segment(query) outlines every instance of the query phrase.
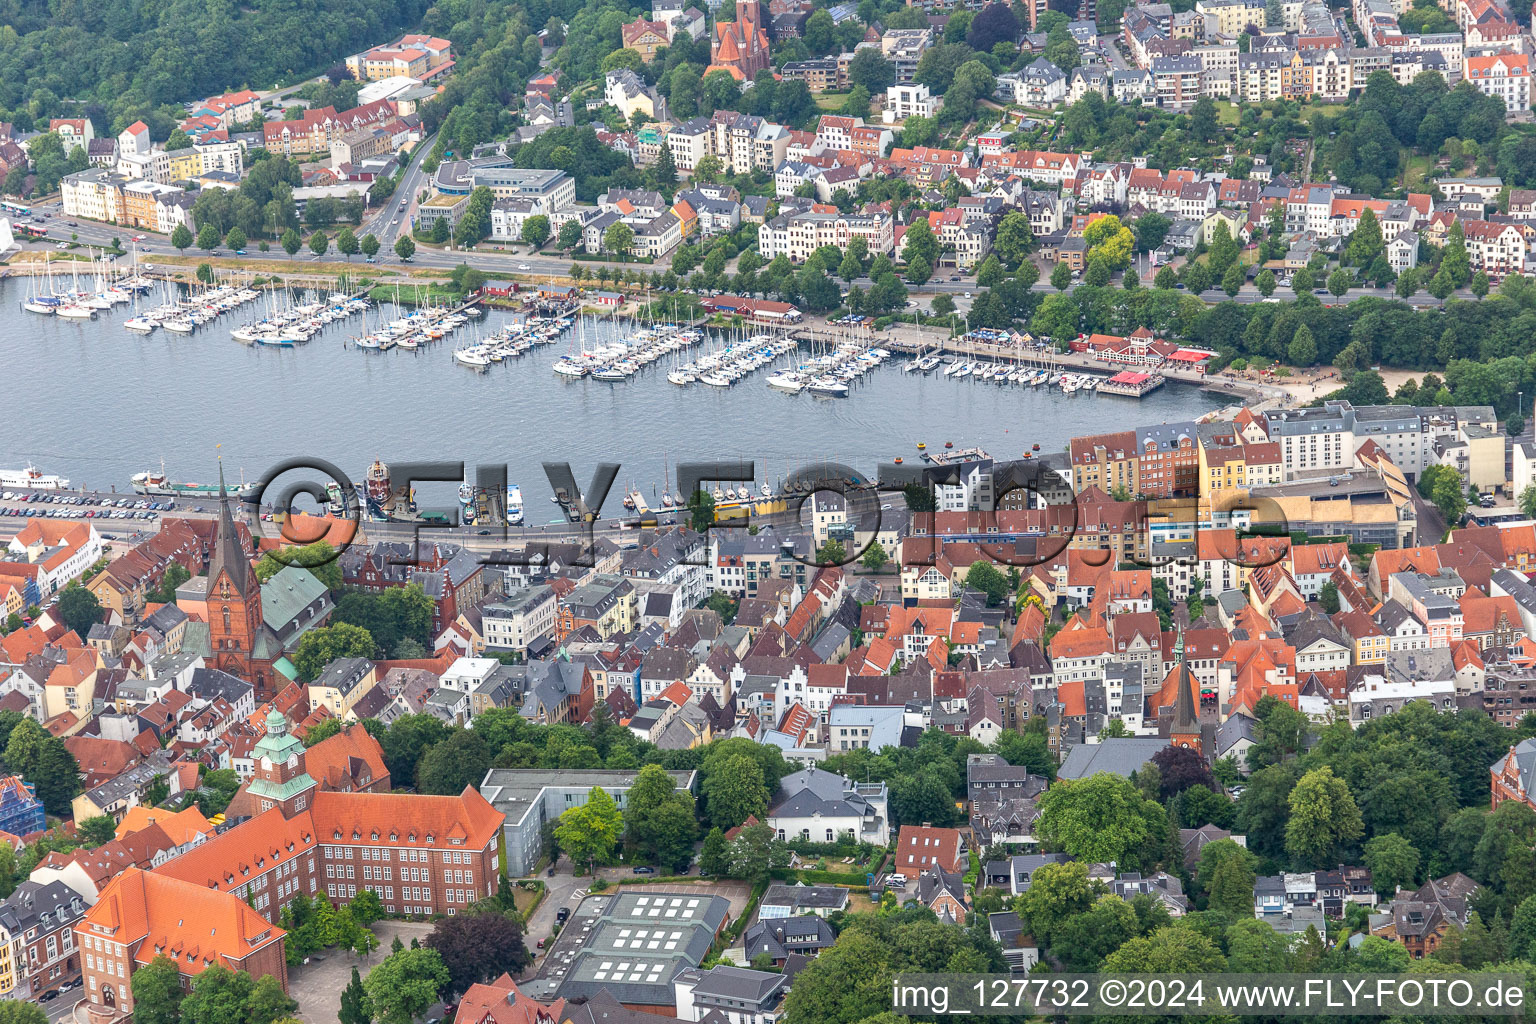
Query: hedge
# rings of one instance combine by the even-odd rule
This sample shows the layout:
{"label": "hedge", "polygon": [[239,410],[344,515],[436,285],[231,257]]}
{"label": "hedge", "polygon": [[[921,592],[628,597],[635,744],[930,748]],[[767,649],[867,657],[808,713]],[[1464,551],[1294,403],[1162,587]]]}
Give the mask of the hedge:
{"label": "hedge", "polygon": [[863,884],[857,880],[857,874],[849,872],[837,872],[808,869],[796,870],[795,869],[775,869],[770,872],[770,877],[779,881],[801,881],[813,884],[828,884],[851,888],[864,888]]}

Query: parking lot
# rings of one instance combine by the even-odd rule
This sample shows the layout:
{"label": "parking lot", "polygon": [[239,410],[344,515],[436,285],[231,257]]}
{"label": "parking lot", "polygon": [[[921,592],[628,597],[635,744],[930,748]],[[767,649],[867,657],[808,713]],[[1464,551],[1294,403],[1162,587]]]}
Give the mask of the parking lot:
{"label": "parking lot", "polygon": [[[289,968],[289,993],[299,1004],[298,1017],[310,1024],[334,1024],[339,1014],[341,992],[349,982],[352,967],[356,966],[363,977],[389,953],[391,943],[396,936],[408,947],[412,938],[424,939],[433,929],[430,923],[381,920],[371,926],[381,945],[365,960],[340,950],[326,950],[318,957],[312,957],[309,964]],[[431,1012],[429,1016],[441,1016],[440,1012]]]}
{"label": "parking lot", "polygon": [[151,522],[158,519],[160,513],[176,510],[178,503],[173,500],[111,494],[79,494],[45,491],[0,491],[0,517],[123,521]]}

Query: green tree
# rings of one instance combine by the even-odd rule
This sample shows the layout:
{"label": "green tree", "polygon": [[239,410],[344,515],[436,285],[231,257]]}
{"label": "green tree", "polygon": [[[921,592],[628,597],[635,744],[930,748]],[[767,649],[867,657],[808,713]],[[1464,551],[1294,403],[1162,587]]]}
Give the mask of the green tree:
{"label": "green tree", "polygon": [[886,1024],[881,1015],[890,1008],[891,967],[888,959],[892,951],[889,944],[863,930],[850,929],[830,948],[825,950],[795,977],[795,983],[784,1000],[784,1024]]}
{"label": "green tree", "polygon": [[302,240],[297,230],[290,227],[283,232],[280,241],[281,246],[290,257],[294,256],[302,246]]}
{"label": "green tree", "polygon": [[157,954],[150,963],[132,973],[130,983],[134,1004],[133,1016],[136,1024],[179,1024],[184,994],[180,984],[177,965],[163,954]]}
{"label": "green tree", "polygon": [[878,48],[861,48],[856,51],[853,59],[850,63],[848,77],[851,85],[860,85],[867,89],[871,95],[883,94],[886,88],[895,84],[895,69],[889,60],[885,58]]}
{"label": "green tree", "polygon": [[[273,1024],[290,1019],[299,1007],[298,1002],[287,995],[278,979],[272,975],[264,975],[253,982],[246,1002],[244,1024]],[[184,1006],[184,1020],[192,1024],[186,1013]]]}
{"label": "green tree", "polygon": [[477,786],[492,765],[493,753],[477,730],[455,730],[445,739],[424,752],[418,762],[415,776],[417,789],[422,793],[440,795],[457,795],[469,787]]}
{"label": "green tree", "polygon": [[1466,495],[1463,489],[1460,476],[1453,467],[1446,465],[1434,465],[1426,468],[1420,475],[1418,486],[1421,494],[1434,504],[1449,526],[1458,525],[1466,509]]}
{"label": "green tree", "polygon": [[695,532],[702,533],[710,529],[715,521],[714,498],[708,491],[700,487],[689,497],[687,506],[690,514],[690,526]]}
{"label": "green tree", "polygon": [[841,565],[846,563],[847,557],[844,546],[840,541],[829,539],[816,551],[815,558],[818,565]]}
{"label": "green tree", "polygon": [[1341,606],[1337,587],[1331,580],[1323,584],[1319,593],[1319,604],[1327,614],[1331,615],[1337,613]]}
{"label": "green tree", "polygon": [[1470,289],[1477,298],[1481,299],[1486,297],[1490,289],[1490,280],[1486,271],[1479,270],[1472,278],[1470,284]]}
{"label": "green tree", "polygon": [[742,879],[755,886],[766,882],[771,872],[788,866],[790,855],[788,846],[777,839],[769,826],[760,824],[743,828],[727,845],[725,857],[728,866],[727,873],[730,877]]}
{"label": "green tree", "polygon": [[372,1024],[372,1008],[359,975],[358,967],[352,966],[350,982],[342,991],[339,1015],[339,1024]]}
{"label": "green tree", "polygon": [[1112,214],[1095,219],[1084,231],[1084,239],[1088,246],[1088,259],[1099,258],[1112,270],[1120,270],[1129,265],[1135,246],[1135,240],[1131,230],[1123,225],[1118,216]]}
{"label": "green tree", "polygon": [[1447,274],[1455,288],[1465,287],[1471,279],[1470,261],[1465,244],[1464,231],[1460,222],[1452,222],[1447,238],[1447,242],[1442,252],[1440,268]]}
{"label": "green tree", "polygon": [[452,234],[447,217],[439,216],[434,219],[429,234],[429,239],[433,244],[443,245],[450,241]]}
{"label": "green tree", "polygon": [[1336,297],[1342,297],[1354,283],[1353,275],[1347,270],[1341,267],[1330,274],[1327,279],[1327,289]]}
{"label": "green tree", "polygon": [[372,636],[366,629],[346,623],[338,623],[333,625],[312,629],[304,633],[291,660],[304,682],[312,681],[334,660],[345,657],[375,657],[376,645]]}
{"label": "green tree", "polygon": [[375,258],[381,247],[381,243],[373,233],[367,233],[360,240],[360,248],[363,255],[368,258]]}
{"label": "green tree", "polygon": [[49,1024],[48,1015],[38,1004],[11,999],[0,1003],[0,1024]]}
{"label": "green tree", "polygon": [[536,215],[528,218],[524,221],[521,232],[521,239],[536,250],[543,246],[550,236],[551,229],[548,217],[543,215]]}
{"label": "green tree", "polygon": [[616,222],[605,231],[603,237],[603,246],[606,251],[615,253],[628,254],[634,242],[634,232],[629,226],[620,222]]}
{"label": "green tree", "polygon": [[1173,289],[1177,282],[1177,276],[1171,265],[1164,264],[1154,277],[1154,288],[1166,290]]}
{"label": "green tree", "polygon": [[449,971],[438,952],[430,948],[407,948],[390,954],[373,969],[363,983],[378,1024],[411,1024],[436,1001],[450,980]]}
{"label": "green tree", "polygon": [[1239,262],[1234,262],[1227,268],[1222,278],[1222,290],[1230,297],[1236,297],[1245,281],[1246,273],[1244,265]]}
{"label": "green tree", "polygon": [[700,856],[700,874],[708,876],[723,876],[729,871],[729,863],[727,853],[727,844],[722,830],[718,826],[710,829],[701,847]]}
{"label": "green tree", "polygon": [[183,1024],[243,1024],[247,1007],[253,991],[253,980],[247,972],[232,971],[217,962],[208,966],[194,979],[191,992],[182,1000],[180,1011]]}
{"label": "green tree", "polygon": [[1518,500],[1522,515],[1528,518],[1536,518],[1536,486],[1529,485],[1521,491]]}
{"label": "green tree", "polygon": [[179,251],[183,251],[194,243],[194,239],[191,232],[185,224],[177,224],[170,237],[170,243]]}
{"label": "green tree", "polygon": [[1343,851],[1360,838],[1364,831],[1359,810],[1346,782],[1334,775],[1331,768],[1326,766],[1306,772],[1289,795],[1290,817],[1285,830],[1285,849],[1299,865],[1319,867],[1337,863]]}
{"label": "green tree", "polygon": [[404,261],[408,261],[414,256],[416,248],[414,241],[410,236],[402,234],[397,239],[393,247],[394,251],[398,258]]}
{"label": "green tree", "polygon": [[358,239],[350,227],[343,227],[339,232],[336,239],[337,250],[348,258],[358,253],[361,247]]}
{"label": "green tree", "polygon": [[661,766],[652,764],[641,768],[628,794],[624,817],[626,839],[648,863],[664,865],[669,868],[685,866],[691,858],[692,846],[697,834],[693,799],[685,792],[678,791],[675,781]]}
{"label": "green tree", "polygon": [[86,846],[91,847],[99,846],[115,839],[115,823],[111,817],[106,815],[90,817],[76,824],[76,835]]}
{"label": "green tree", "polygon": [[1016,210],[1005,215],[999,223],[994,242],[994,253],[1007,269],[1016,269],[1027,259],[1034,246],[1034,239],[1028,218],[1024,213]]}
{"label": "green tree", "polygon": [[66,626],[82,638],[86,637],[91,627],[101,621],[103,614],[101,606],[95,595],[77,582],[73,582],[59,595],[58,608]]}
{"label": "green tree", "polygon": [[1385,896],[1396,892],[1399,887],[1412,888],[1416,885],[1420,860],[1419,851],[1410,843],[1395,831],[1376,836],[1364,844],[1363,853],[1365,865],[1370,870],[1377,892]]}
{"label": "green tree", "polygon": [[884,548],[878,543],[871,543],[862,557],[861,562],[865,569],[871,572],[878,572],[882,570],[889,560]]}
{"label": "green tree", "polygon": [[1058,262],[1053,269],[1049,278],[1051,286],[1058,292],[1064,292],[1071,286],[1072,276],[1071,268],[1064,262]]}
{"label": "green tree", "polygon": [[1086,912],[1100,892],[1088,879],[1086,862],[1074,860],[1062,863],[1045,863],[1031,875],[1031,887],[1016,899],[1016,905],[1028,920],[1037,938],[1049,943],[1063,926]]}
{"label": "green tree", "polygon": [[329,247],[329,240],[327,235],[322,231],[315,231],[309,239],[309,246],[312,252],[317,256],[323,256],[327,251]]}
{"label": "green tree", "polygon": [[726,829],[740,825],[750,816],[756,816],[760,819],[765,815],[771,794],[761,764],[743,753],[729,757],[707,775],[702,785],[708,819],[713,825]]}
{"label": "green tree", "polygon": [[919,215],[909,224],[903,240],[902,254],[909,262],[915,258],[921,258],[931,267],[939,259],[941,247],[938,238],[934,235],[926,215]]}
{"label": "green tree", "polygon": [[1262,296],[1267,299],[1272,295],[1276,288],[1276,279],[1273,270],[1266,268],[1259,272],[1255,279],[1255,285]]}
{"label": "green tree", "polygon": [[1149,935],[1131,940],[1106,958],[1102,969],[1108,973],[1220,973],[1226,969],[1226,960],[1212,940],[1188,926],[1161,927]]}
{"label": "green tree", "polygon": [[582,235],[581,224],[576,219],[571,219],[562,224],[557,239],[557,245],[561,248],[567,250],[574,248],[581,241]]}
{"label": "green tree", "polygon": [[914,256],[908,261],[906,273],[907,282],[917,287],[928,281],[932,275],[932,266],[920,256]]}
{"label": "green tree", "polygon": [[286,547],[273,549],[264,554],[257,564],[256,573],[260,582],[267,582],[285,567],[296,566],[307,570],[331,591],[340,592],[344,583],[339,563],[339,554],[333,546],[323,541],[317,541],[310,544],[297,547]]}
{"label": "green tree", "polygon": [[226,244],[231,250],[236,251],[244,249],[248,241],[245,233],[238,225],[230,229],[226,237]]}
{"label": "green tree", "polygon": [[1287,349],[1287,355],[1291,364],[1299,368],[1309,367],[1317,360],[1317,347],[1310,328],[1304,322],[1297,329],[1290,344]]}
{"label": "green tree", "polygon": [[1200,885],[1207,895],[1207,904],[1210,909],[1220,911],[1236,919],[1252,914],[1256,859],[1252,853],[1227,838],[1207,845],[1203,850],[1199,866]]}
{"label": "green tree", "polygon": [[1077,859],[1093,862],[1114,861],[1122,866],[1139,865],[1143,856],[1158,841],[1166,838],[1167,818],[1160,805],[1145,799],[1128,779],[1106,773],[1050,788],[1039,800],[1040,815],[1036,825],[1037,835],[1053,849],[1062,850]]}
{"label": "green tree", "polygon": [[221,232],[213,223],[205,223],[198,231],[196,239],[197,246],[204,251],[211,252],[218,247],[221,237]]}
{"label": "green tree", "polygon": [[1360,267],[1368,267],[1386,251],[1380,224],[1373,210],[1365,208],[1354,230],[1351,234],[1345,253],[1344,260],[1347,264]]}
{"label": "green tree", "polygon": [[599,787],[592,787],[585,804],[566,810],[561,816],[555,830],[555,837],[561,850],[567,852],[575,863],[584,863],[594,870],[597,864],[610,862],[615,852],[623,830],[622,815],[612,797]]}

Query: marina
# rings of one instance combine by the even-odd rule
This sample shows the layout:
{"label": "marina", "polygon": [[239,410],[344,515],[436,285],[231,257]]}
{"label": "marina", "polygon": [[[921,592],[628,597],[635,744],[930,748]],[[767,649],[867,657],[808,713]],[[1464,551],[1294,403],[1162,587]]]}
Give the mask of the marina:
{"label": "marina", "polygon": [[[279,460],[303,456],[331,461],[356,482],[376,459],[508,464],[507,480],[518,482],[531,525],[559,516],[541,463],[566,460],[583,488],[597,462],[622,463],[605,508],[618,513],[628,481],[655,510],[671,467],[688,460],[756,460],[754,492],[812,460],[838,461],[869,471],[882,459],[910,454],[920,439],[983,447],[997,458],[1017,458],[1038,442],[1043,453],[1060,452],[1070,437],[1110,429],[1129,406],[1046,386],[980,386],[979,379],[945,376],[942,359],[928,372],[903,372],[909,361],[897,355],[868,370],[849,399],[835,402],[763,385],[764,371],[755,386],[676,386],[667,380],[665,358],[620,387],[589,378],[563,383],[552,372],[574,329],[477,372],[466,372],[443,346],[360,353],[352,342],[358,322],[325,323],[306,346],[239,345],[217,331],[137,337],[121,331],[122,312],[87,321],[35,316],[20,309],[29,281],[14,277],[0,281],[0,336],[18,417],[50,424],[44,447],[11,432],[0,438],[0,467],[36,466],[80,486],[127,492],[133,476],[164,465],[179,480],[214,480],[220,451],[230,480],[260,481]],[[1140,423],[1188,421],[1231,401],[1172,381],[1143,397],[1134,412]],[[101,445],[99,423],[135,424],[144,418],[147,401],[154,401],[158,428],[154,445]],[[625,341],[628,323],[588,319],[582,327],[588,347]],[[523,317],[491,311],[455,336],[510,334]],[[423,504],[450,503],[457,483],[420,485]],[[367,313],[369,325],[401,319],[409,311],[384,301]],[[811,346],[779,356],[779,367],[793,368],[814,358]],[[236,407],[246,419],[240,432],[211,426]],[[82,416],[73,397],[83,385],[94,395],[89,413]],[[713,333],[694,350],[725,341]]]}

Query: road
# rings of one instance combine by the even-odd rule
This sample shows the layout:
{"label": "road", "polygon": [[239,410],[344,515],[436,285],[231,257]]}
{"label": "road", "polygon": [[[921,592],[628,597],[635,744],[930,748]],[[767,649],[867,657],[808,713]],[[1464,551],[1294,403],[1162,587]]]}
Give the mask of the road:
{"label": "road", "polygon": [[381,242],[380,254],[391,253],[394,242],[400,232],[407,229],[416,204],[417,193],[429,180],[422,170],[422,164],[432,149],[436,135],[425,138],[417,147],[410,163],[390,199],[383,204],[372,217],[366,219],[357,231],[359,235],[371,233]]}
{"label": "road", "polygon": [[1108,53],[1113,69],[1128,70],[1129,66],[1116,41],[1117,37],[1112,35],[1099,36],[1099,45]]}
{"label": "road", "polygon": [[[568,255],[535,255],[489,250],[441,249],[418,244],[412,267],[448,270],[466,262],[479,269],[501,273],[523,274],[529,277],[566,277],[573,262]],[[372,232],[381,241],[377,262],[380,266],[403,266],[393,252],[394,239],[408,228],[416,194],[428,181],[420,166],[431,147],[428,139],[419,148],[394,196],[359,227],[358,235]],[[35,211],[51,212],[49,240],[25,243],[24,248],[40,251],[55,249],[57,240],[76,235],[81,243],[106,246],[115,237],[126,246],[133,232],[114,226],[79,220],[74,227],[64,221],[57,202],[33,206]],[[957,297],[980,290],[973,277],[963,276],[957,281],[946,273],[908,291],[914,296],[948,294]],[[1315,295],[1325,305],[1346,304],[1365,297],[1396,299],[1391,289],[1352,288],[1340,298],[1324,291]],[[303,272],[306,264],[320,261],[304,250],[292,258],[278,249],[266,253],[252,253],[252,258],[292,262],[296,273]],[[172,252],[164,236],[139,231],[148,239],[138,247],[151,264],[155,254]],[[582,261],[588,272],[604,266],[614,269],[664,270],[668,264],[641,264],[594,261]],[[1445,303],[1423,290],[1404,302],[1418,309],[1439,307]],[[1232,299],[1242,305],[1266,301],[1250,281]],[[1228,301],[1226,293],[1214,286],[1198,296],[1210,305]],[[219,269],[239,267],[239,259],[210,259]],[[1032,288],[1037,294],[1056,291],[1043,276]],[[1272,297],[1276,302],[1294,298],[1289,289],[1279,288]],[[1448,298],[1475,300],[1475,296],[1465,288]],[[853,282],[867,292],[873,283],[866,277]],[[336,262],[335,256],[326,255],[326,262]]]}
{"label": "road", "polygon": [[73,1012],[77,1005],[84,999],[84,990],[78,986],[75,990],[61,994],[59,998],[41,1005],[45,1012],[50,1024],[73,1017]]}

